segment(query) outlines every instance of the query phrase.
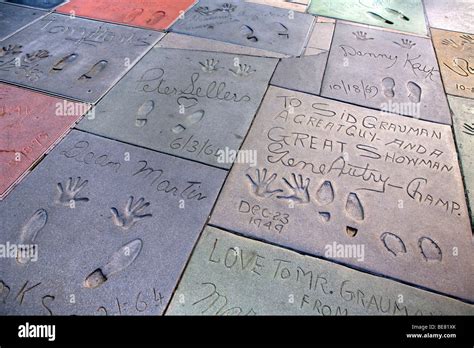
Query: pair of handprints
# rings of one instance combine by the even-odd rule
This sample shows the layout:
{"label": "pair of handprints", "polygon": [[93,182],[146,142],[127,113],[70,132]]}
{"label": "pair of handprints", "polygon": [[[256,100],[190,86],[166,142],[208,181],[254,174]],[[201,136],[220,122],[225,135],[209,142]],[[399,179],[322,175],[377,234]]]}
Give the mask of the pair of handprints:
{"label": "pair of handprints", "polygon": [[[301,175],[291,174],[291,181],[283,177],[282,180],[287,186],[287,194],[282,188],[271,188],[270,186],[275,183],[278,177],[276,173],[269,174],[266,168],[262,169],[256,169],[255,176],[245,174],[251,184],[251,191],[257,196],[263,198],[275,197],[278,199],[286,199],[296,203],[304,204],[310,202],[310,178],[305,178]],[[318,213],[320,218],[323,222],[329,222],[331,218],[331,213],[323,208],[332,204],[335,199],[335,191],[331,182],[326,179],[319,187],[315,193],[314,197],[320,208]],[[429,237],[423,236],[418,239],[417,244],[419,250],[422,256],[425,261],[442,261],[442,251],[438,244]],[[381,242],[387,251],[394,256],[407,253],[407,249],[405,244],[401,238],[395,234],[390,232],[383,232],[380,237]],[[353,220],[357,222],[361,222],[365,220],[365,212],[361,201],[356,193],[351,192],[347,197],[344,209],[348,216]],[[359,229],[352,226],[346,226],[346,234],[351,237],[355,237]]]}
{"label": "pair of handprints", "polygon": [[[119,209],[114,207],[111,208],[112,218],[115,225],[124,229],[128,230],[140,220],[152,217],[151,213],[145,213],[146,208],[150,206],[150,202],[146,202],[143,197],[136,200],[134,196],[130,196],[127,201],[123,209]],[[84,202],[82,203],[89,202],[89,198],[79,196],[80,191],[88,184],[88,180],[82,180],[81,177],[74,178],[70,177],[66,183],[57,183],[58,195],[56,201],[58,204],[70,207],[75,207],[77,203]]]}
{"label": "pair of handprints", "polygon": [[[245,77],[250,75],[256,72],[250,65],[244,64],[235,64],[235,67],[232,69],[228,69],[234,76],[239,77]],[[207,73],[212,73],[226,68],[219,66],[219,60],[212,58],[206,60],[203,62],[199,62],[203,71]]]}
{"label": "pair of handprints", "polygon": [[[140,239],[135,239],[125,244],[112,254],[108,261],[102,266],[96,269],[85,278],[84,287],[91,288],[95,288],[105,283],[111,275],[123,270],[129,266],[138,256],[142,249],[143,243]],[[145,212],[146,208],[150,206],[150,202],[145,202],[145,198],[136,199],[130,195],[123,209],[111,208],[112,218],[114,224],[123,229],[128,230],[140,220],[152,217],[152,214]],[[88,180],[84,180],[80,177],[74,178],[70,177],[66,182],[61,182],[57,184],[57,196],[55,200],[56,204],[71,208],[75,208],[77,204],[88,203],[90,199],[81,195],[80,194],[88,184]],[[48,219],[48,212],[44,209],[38,209],[23,226],[20,232],[19,243],[23,249],[33,246],[39,236],[39,232],[43,230],[47,223]],[[17,263],[25,265],[31,260],[31,254],[24,250],[20,249],[17,255]]]}

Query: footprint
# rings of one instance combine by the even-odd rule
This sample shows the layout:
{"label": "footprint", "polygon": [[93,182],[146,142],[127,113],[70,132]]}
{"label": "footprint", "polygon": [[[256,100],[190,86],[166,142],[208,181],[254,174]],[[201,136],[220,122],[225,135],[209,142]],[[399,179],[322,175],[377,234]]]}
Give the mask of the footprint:
{"label": "footprint", "polygon": [[411,102],[415,103],[419,103],[421,99],[421,95],[422,91],[420,86],[414,82],[413,81],[409,81],[407,84],[407,88],[409,92],[408,98],[409,98]]}
{"label": "footprint", "polygon": [[373,12],[369,11],[368,10],[367,14],[370,18],[383,22],[386,24],[392,25],[395,24],[391,21]]}
{"label": "footprint", "polygon": [[348,214],[352,219],[360,221],[364,220],[364,210],[362,205],[356,193],[350,193],[347,199],[345,209]]}
{"label": "footprint", "polygon": [[140,15],[144,12],[144,9],[142,8],[134,8],[128,13],[126,15],[123,20],[125,23],[129,23],[133,21]]}
{"label": "footprint", "polygon": [[166,12],[162,11],[156,11],[156,12],[152,14],[152,15],[146,22],[148,25],[152,25],[156,24],[162,20],[166,15]]}
{"label": "footprint", "polygon": [[385,8],[386,11],[394,15],[396,15],[400,17],[402,19],[406,21],[407,21],[411,20],[405,15],[401,12],[397,10],[389,8]]}
{"label": "footprint", "polygon": [[[350,218],[357,221],[360,221],[364,220],[364,210],[357,194],[351,192],[348,196],[346,202],[345,209]],[[334,202],[335,193],[332,184],[329,180],[325,180],[321,185],[316,193],[316,201],[321,205],[328,205]],[[327,211],[319,211],[318,213],[319,217],[322,222],[326,223],[331,221],[331,213]],[[355,237],[357,235],[358,229],[354,227],[350,226],[346,226],[346,234],[351,237]]]}
{"label": "footprint", "polygon": [[105,69],[108,63],[108,61],[104,60],[100,60],[100,61],[93,65],[91,69],[87,72],[81,76],[80,75],[79,80],[90,79],[96,76],[102,71]]}
{"label": "footprint", "polygon": [[137,258],[141,251],[143,243],[140,239],[136,239],[123,246],[118,250],[112,254],[108,263],[92,272],[84,281],[84,287],[89,288],[96,288],[105,283],[110,277],[110,276],[127,268]]}
{"label": "footprint", "polygon": [[383,92],[386,97],[389,98],[393,98],[395,95],[394,89],[395,85],[395,80],[389,77],[385,77],[382,81]]}
{"label": "footprint", "polygon": [[425,237],[421,237],[418,241],[418,246],[425,261],[441,261],[442,259],[442,252],[439,246],[431,238]]}
{"label": "footprint", "polygon": [[407,252],[406,247],[404,243],[401,238],[394,234],[389,232],[384,232],[380,237],[381,240],[385,247],[389,252],[395,256],[398,256],[398,254],[405,253]]}
{"label": "footprint", "polygon": [[246,37],[246,39],[252,42],[257,42],[258,40],[258,38],[254,35],[254,31],[250,26],[246,25],[242,25],[240,28],[240,32]]}
{"label": "footprint", "polygon": [[316,193],[316,198],[319,203],[323,205],[331,204],[334,200],[334,190],[330,181],[324,181]]}
{"label": "footprint", "polygon": [[203,118],[205,113],[204,110],[199,110],[186,117],[184,122],[175,126],[171,129],[173,133],[178,134],[186,130],[186,128],[201,121]]}
{"label": "footprint", "polygon": [[148,120],[148,115],[154,110],[155,104],[153,100],[149,100],[147,101],[146,101],[138,108],[136,116],[135,125],[137,127],[141,127],[145,126]]}
{"label": "footprint", "polygon": [[77,59],[78,55],[74,53],[66,56],[61,59],[55,64],[53,66],[50,72],[58,72],[63,70],[69,65]]}
{"label": "footprint", "polygon": [[[33,215],[25,225],[24,225],[20,234],[19,244],[25,244],[29,245],[33,244],[40,230],[45,226],[47,222],[48,216],[47,212],[43,209],[38,209]],[[27,252],[20,252],[17,256],[17,263],[25,264],[31,259]],[[19,250],[22,251],[29,251],[27,250]]]}
{"label": "footprint", "polygon": [[[364,209],[360,200],[356,193],[350,193],[347,198],[345,204],[345,210],[347,214],[352,220],[359,221],[363,221],[365,217],[364,214]],[[321,185],[317,191],[315,197],[318,204],[323,206],[330,205],[334,202],[335,198],[335,192],[332,183],[326,179]],[[332,217],[331,213],[328,211],[318,211],[319,219],[324,223],[329,223]],[[345,230],[346,234],[350,237],[355,237],[358,232],[358,228],[351,226],[347,225]]]}

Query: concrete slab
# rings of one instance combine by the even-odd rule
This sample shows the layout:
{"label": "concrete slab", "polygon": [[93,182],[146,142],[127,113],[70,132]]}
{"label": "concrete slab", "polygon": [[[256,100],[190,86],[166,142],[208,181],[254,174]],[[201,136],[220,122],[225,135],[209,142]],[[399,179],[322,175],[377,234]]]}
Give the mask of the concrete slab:
{"label": "concrete slab", "polygon": [[[211,217],[210,224],[307,253],[324,257],[370,272],[400,280],[470,301],[474,301],[474,254],[471,228],[455,146],[450,127],[363,108],[293,91],[270,87],[241,150],[256,151],[258,160],[256,168],[245,164],[234,164]],[[326,253],[326,246],[332,244],[365,247],[364,260],[352,257],[340,257]]]}
{"label": "concrete slab", "polygon": [[466,192],[471,209],[471,223],[474,230],[474,228],[474,174],[474,156],[473,152],[474,144],[474,100],[458,97],[448,96],[449,105],[453,113],[453,126],[463,174],[466,188]]}
{"label": "concrete slab", "polygon": [[18,31],[29,25],[40,18],[46,15],[48,13],[45,11],[25,8],[7,4],[5,3],[0,3],[0,41],[4,40]]}
{"label": "concrete slab", "polygon": [[4,47],[17,47],[17,49],[4,51],[3,55],[0,59],[0,80],[33,88],[70,98],[88,102],[95,102],[104,94],[134,65],[137,60],[161,38],[162,34],[158,32],[100,22],[79,18],[74,18],[58,14],[50,14],[9,38],[2,43]]}
{"label": "concrete slab", "polygon": [[148,29],[159,30],[163,30],[168,28],[176,21],[179,16],[184,16],[188,9],[198,1],[194,0],[156,0],[152,1],[146,0],[136,0],[129,2],[125,1],[105,0],[100,1],[90,0],[72,0],[55,10],[58,12],[68,15],[72,14],[78,16],[110,22],[135,26]]}
{"label": "concrete slab", "polygon": [[181,49],[214,52],[263,57],[278,58],[290,57],[283,54],[255,48],[251,47],[233,44],[215,40],[202,38],[183,34],[173,33],[168,33],[157,43],[156,47]]}
{"label": "concrete slab", "polygon": [[89,109],[89,105],[52,97],[33,91],[5,84],[0,83],[0,127],[1,131],[0,144],[0,199],[3,199],[6,195],[41,157],[50,150]]}
{"label": "concrete slab", "polygon": [[221,155],[220,151],[227,153],[238,150],[264,95],[277,61],[273,59],[225,54],[221,53],[157,48],[149,52],[100,102],[95,109],[95,119],[83,119],[78,127],[89,132],[223,168],[230,168],[232,163],[231,159]]}
{"label": "concrete slab", "polygon": [[319,55],[313,55],[284,59],[279,62],[271,81],[272,85],[293,90],[300,91],[312,94],[319,95],[329,52],[325,51],[320,51]]}
{"label": "concrete slab", "polygon": [[254,3],[271,6],[285,9],[291,11],[296,11],[304,13],[306,10],[308,6],[309,0],[246,0],[247,2]]}
{"label": "concrete slab", "polygon": [[330,22],[322,21],[326,19],[318,16],[318,21],[315,23],[314,28],[308,42],[304,55],[314,55],[318,54],[320,50],[324,50],[329,51],[331,46],[332,39],[335,27],[335,22]]}
{"label": "concrete slab", "polygon": [[312,14],[330,17],[382,27],[424,35],[428,34],[423,7],[422,0],[362,0],[358,1],[348,0],[320,0],[316,1],[312,1],[307,11]]}
{"label": "concrete slab", "polygon": [[309,35],[314,20],[312,16],[279,8],[246,2],[242,0],[230,0],[226,1],[202,0],[189,11],[184,18],[179,20],[171,27],[171,31],[211,39],[262,49],[295,56],[301,55]]}
{"label": "concrete slab", "polygon": [[386,279],[357,271],[326,261],[301,255],[291,251],[234,235],[219,229],[207,226],[200,239],[167,311],[168,315],[335,315],[473,315],[474,306]]}

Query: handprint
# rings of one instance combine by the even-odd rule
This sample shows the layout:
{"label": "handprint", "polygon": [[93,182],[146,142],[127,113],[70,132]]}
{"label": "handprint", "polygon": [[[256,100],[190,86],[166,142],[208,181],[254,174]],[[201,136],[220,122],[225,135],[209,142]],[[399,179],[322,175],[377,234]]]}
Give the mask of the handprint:
{"label": "handprint", "polygon": [[469,123],[464,123],[464,128],[463,132],[469,135],[474,136],[474,123],[472,123],[472,125],[467,124]]}
{"label": "handprint", "polygon": [[217,67],[219,60],[213,59],[206,59],[204,63],[203,62],[199,62],[199,63],[202,67],[201,69],[205,72],[211,73],[220,69],[222,69]]}
{"label": "handprint", "polygon": [[282,178],[289,187],[292,192],[293,193],[288,195],[282,196],[278,196],[277,198],[289,199],[298,203],[309,203],[310,199],[308,190],[310,181],[309,177],[304,180],[302,175],[295,176],[297,175],[292,172],[292,184],[286,178]]}
{"label": "handprint", "polygon": [[63,183],[58,183],[57,186],[59,193],[59,195],[56,201],[59,204],[70,207],[74,206],[76,202],[88,202],[89,198],[82,197],[82,198],[77,197],[80,190],[88,184],[88,180],[81,181],[81,176],[74,180],[71,176],[63,187]]}
{"label": "handprint", "polygon": [[240,64],[234,69],[229,69],[229,71],[231,71],[234,76],[240,77],[244,76],[248,76],[253,73],[257,71],[256,70],[252,69],[250,65],[244,64]]}
{"label": "handprint", "polygon": [[201,6],[196,8],[195,11],[202,15],[212,15],[218,12],[225,12],[229,13],[234,11],[236,8],[236,6],[230,3],[224,3],[221,8],[216,8],[212,10],[210,10],[208,6]]}
{"label": "handprint", "polygon": [[462,34],[464,35],[460,35],[460,37],[463,41],[463,45],[467,43],[470,44],[474,44],[474,37],[470,35],[466,34]]}
{"label": "handprint", "polygon": [[200,6],[195,9],[195,11],[202,15],[208,15],[212,12],[210,11],[208,6]]}
{"label": "handprint", "polygon": [[134,197],[130,196],[127,202],[125,209],[121,213],[114,207],[110,208],[113,215],[112,218],[115,225],[124,229],[129,229],[137,222],[145,218],[152,217],[152,214],[141,214],[145,208],[147,208],[150,204],[149,202],[145,202],[145,198],[140,198],[134,205]]}
{"label": "handprint", "polygon": [[273,173],[270,177],[267,178],[267,169],[264,168],[261,172],[258,168],[256,171],[256,179],[253,179],[250,175],[246,174],[247,178],[249,179],[253,186],[253,191],[257,196],[266,198],[270,197],[274,194],[284,192],[280,189],[272,190],[269,187],[272,182],[277,178],[277,174]]}
{"label": "handprint", "polygon": [[3,57],[10,54],[13,55],[18,54],[22,52],[22,46],[20,45],[9,45],[0,48],[0,57]]}
{"label": "handprint", "polygon": [[229,12],[227,13],[233,12],[236,8],[236,6],[230,3],[224,3],[222,6],[222,7],[221,11],[224,12]]}
{"label": "handprint", "polygon": [[452,39],[443,39],[441,42],[442,44],[447,46],[451,46],[455,48],[460,48],[460,46]]}
{"label": "handprint", "polygon": [[411,48],[417,44],[408,39],[403,39],[402,37],[401,42],[398,42],[394,41],[392,42],[399,46],[403,48],[411,49]]}
{"label": "handprint", "polygon": [[356,39],[365,41],[368,40],[373,40],[373,38],[367,38],[367,33],[362,31],[357,31],[352,33],[356,38]]}

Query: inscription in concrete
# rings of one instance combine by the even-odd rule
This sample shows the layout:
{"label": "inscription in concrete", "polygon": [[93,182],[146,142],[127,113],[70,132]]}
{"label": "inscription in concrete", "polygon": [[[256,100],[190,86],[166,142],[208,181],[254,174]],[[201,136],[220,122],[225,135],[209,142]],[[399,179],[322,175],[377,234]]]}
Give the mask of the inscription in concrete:
{"label": "inscription in concrete", "polygon": [[95,102],[114,85],[119,78],[134,65],[137,60],[159,40],[163,34],[153,31],[111,24],[57,14],[50,14],[2,42],[3,53],[0,57],[0,80],[29,87],[88,102]]}
{"label": "inscription in concrete", "polygon": [[313,14],[336,18],[382,27],[423,35],[427,35],[427,28],[424,15],[423,4],[421,0],[361,0],[357,1],[351,0],[312,0],[308,12]]}
{"label": "inscription in concrete", "polygon": [[166,29],[174,23],[179,16],[184,16],[186,12],[196,1],[194,0],[155,0],[151,1],[147,0],[122,1],[108,0],[94,1],[96,0],[72,0],[67,3],[56,10],[57,12],[67,14],[73,14],[78,16],[101,20],[151,29],[158,30],[162,30]]}
{"label": "inscription in concrete", "polygon": [[239,149],[264,94],[276,64],[276,59],[225,54],[221,53],[157,48],[149,52],[100,102],[95,110],[95,119],[84,119],[78,126],[82,129],[97,134],[223,168],[229,168],[233,162],[232,153]]}
{"label": "inscription in concrete", "polygon": [[73,130],[0,205],[0,220],[2,224],[0,244],[6,252],[0,260],[0,314],[59,315],[145,315],[162,314],[169,300],[212,207],[225,176],[225,171]]}
{"label": "inscription in concrete", "polygon": [[198,3],[171,27],[171,31],[196,36],[262,49],[295,56],[301,55],[313,24],[314,18],[310,15],[269,6],[245,2],[241,0],[229,0],[225,1],[203,0]]}
{"label": "inscription in concrete", "polygon": [[474,98],[474,69],[472,65],[474,61],[474,34],[468,34],[456,32],[432,29],[432,38],[438,58],[445,89],[446,93],[458,96],[470,98]]}
{"label": "inscription in concrete", "polygon": [[[397,279],[472,301],[474,297],[472,234],[460,170],[450,127],[363,108],[293,91],[270,87],[262,104],[242,149],[256,151],[258,160],[256,167],[241,163],[233,166],[211,217],[211,224],[243,234],[354,266],[361,269]],[[357,245],[365,250],[363,258],[341,257],[326,252],[326,245]]]}
{"label": "inscription in concrete", "polygon": [[88,111],[90,106],[86,104],[76,103],[66,100],[52,97],[36,92],[0,83],[0,128],[1,132],[0,141],[0,199],[2,199],[27,172],[31,166],[39,160],[75,123],[84,114]]}
{"label": "inscription in concrete", "polygon": [[474,144],[474,100],[458,97],[448,96],[449,104],[453,113],[453,124],[457,146],[459,153],[466,191],[470,204],[471,210],[471,223],[474,227],[474,212],[473,208],[474,198],[474,156],[473,152]]}
{"label": "inscription in concrete", "polygon": [[194,252],[167,311],[167,315],[331,315],[473,315],[474,306],[412,287],[387,279],[367,274],[339,265],[319,259],[303,256],[294,252],[260,242],[237,236],[231,233],[207,226]]}
{"label": "inscription in concrete", "polygon": [[328,97],[390,112],[414,117],[441,123],[451,124],[450,114],[439,71],[438,65],[430,39],[390,32],[378,29],[365,28],[338,22],[336,27],[322,88],[322,95]]}

